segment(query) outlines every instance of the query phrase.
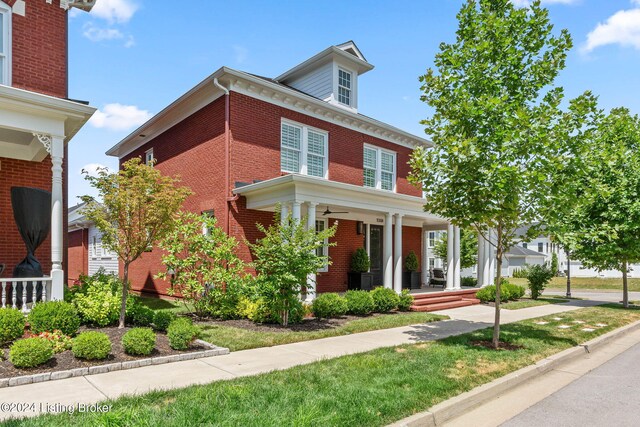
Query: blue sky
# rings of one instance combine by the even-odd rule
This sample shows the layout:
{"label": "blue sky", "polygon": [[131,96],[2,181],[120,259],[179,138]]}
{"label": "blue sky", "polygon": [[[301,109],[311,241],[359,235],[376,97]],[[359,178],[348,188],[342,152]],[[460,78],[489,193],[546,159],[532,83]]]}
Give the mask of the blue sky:
{"label": "blue sky", "polygon": [[[223,65],[261,75],[274,77],[331,45],[354,40],[374,69],[359,79],[359,112],[419,135],[424,135],[420,121],[431,113],[420,100],[418,76],[431,66],[440,42],[453,40],[457,27],[456,14],[463,0],[333,1],[221,1],[199,0],[180,2],[141,0],[99,0],[91,13],[72,11],[69,23],[69,97],[88,101],[99,110],[94,117],[73,139],[69,148],[69,205],[75,204],[79,195],[92,193],[79,172],[84,168],[93,169],[97,164],[117,168],[117,159],[104,155],[105,151],[157,112]],[[557,29],[567,28],[573,36],[575,46],[557,83],[564,87],[568,97],[574,97],[588,89],[598,95],[602,109],[625,106],[640,114],[640,0],[543,0]],[[512,0],[521,7],[528,0]]]}

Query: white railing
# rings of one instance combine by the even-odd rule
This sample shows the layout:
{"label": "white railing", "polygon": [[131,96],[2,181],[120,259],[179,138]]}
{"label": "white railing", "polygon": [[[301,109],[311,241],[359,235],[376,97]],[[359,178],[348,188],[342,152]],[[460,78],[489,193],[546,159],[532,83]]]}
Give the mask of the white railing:
{"label": "white railing", "polygon": [[[28,313],[37,302],[43,302],[49,300],[51,295],[51,291],[52,281],[51,277],[40,277],[36,278],[16,278],[0,279],[1,295],[2,308],[10,307],[20,309],[24,313]],[[40,292],[37,291],[40,287]]]}

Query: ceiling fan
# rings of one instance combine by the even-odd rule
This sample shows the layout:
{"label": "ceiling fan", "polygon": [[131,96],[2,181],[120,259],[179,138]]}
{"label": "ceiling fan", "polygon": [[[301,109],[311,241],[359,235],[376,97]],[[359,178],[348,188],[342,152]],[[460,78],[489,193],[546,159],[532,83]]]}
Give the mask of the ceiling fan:
{"label": "ceiling fan", "polygon": [[329,207],[328,205],[322,215],[325,216],[331,214],[345,214],[350,213],[345,211],[339,212],[335,212],[330,210]]}

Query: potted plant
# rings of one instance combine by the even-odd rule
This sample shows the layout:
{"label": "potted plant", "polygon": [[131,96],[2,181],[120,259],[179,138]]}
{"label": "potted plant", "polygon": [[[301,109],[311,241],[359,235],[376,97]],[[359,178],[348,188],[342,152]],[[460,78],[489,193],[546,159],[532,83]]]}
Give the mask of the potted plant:
{"label": "potted plant", "polygon": [[421,289],[421,284],[419,268],[419,262],[417,256],[414,251],[410,251],[405,259],[405,270],[406,270],[403,274],[403,278],[402,287],[406,289]]}
{"label": "potted plant", "polygon": [[371,290],[373,281],[373,273],[369,273],[370,263],[369,256],[364,248],[358,248],[352,255],[350,267],[350,271],[348,274],[348,289],[350,290],[354,289]]}

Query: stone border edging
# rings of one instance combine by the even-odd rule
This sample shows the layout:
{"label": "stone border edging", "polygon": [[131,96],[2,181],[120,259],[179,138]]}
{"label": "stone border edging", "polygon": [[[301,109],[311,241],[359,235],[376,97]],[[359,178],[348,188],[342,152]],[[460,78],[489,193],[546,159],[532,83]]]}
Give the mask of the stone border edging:
{"label": "stone border edging", "polygon": [[43,373],[0,379],[0,388],[10,387],[43,382],[104,373],[137,368],[147,366],[202,358],[220,355],[229,354],[229,348],[219,347],[199,339],[194,342],[209,349],[207,350],[141,359],[87,367],[68,370]]}
{"label": "stone border edging", "polygon": [[446,421],[450,420],[498,396],[506,391],[527,381],[532,378],[548,372],[563,364],[573,360],[613,340],[636,330],[640,328],[640,320],[609,332],[584,343],[558,353],[485,384],[435,405],[428,410],[389,424],[393,427],[416,427],[421,426],[434,427],[443,425]]}

